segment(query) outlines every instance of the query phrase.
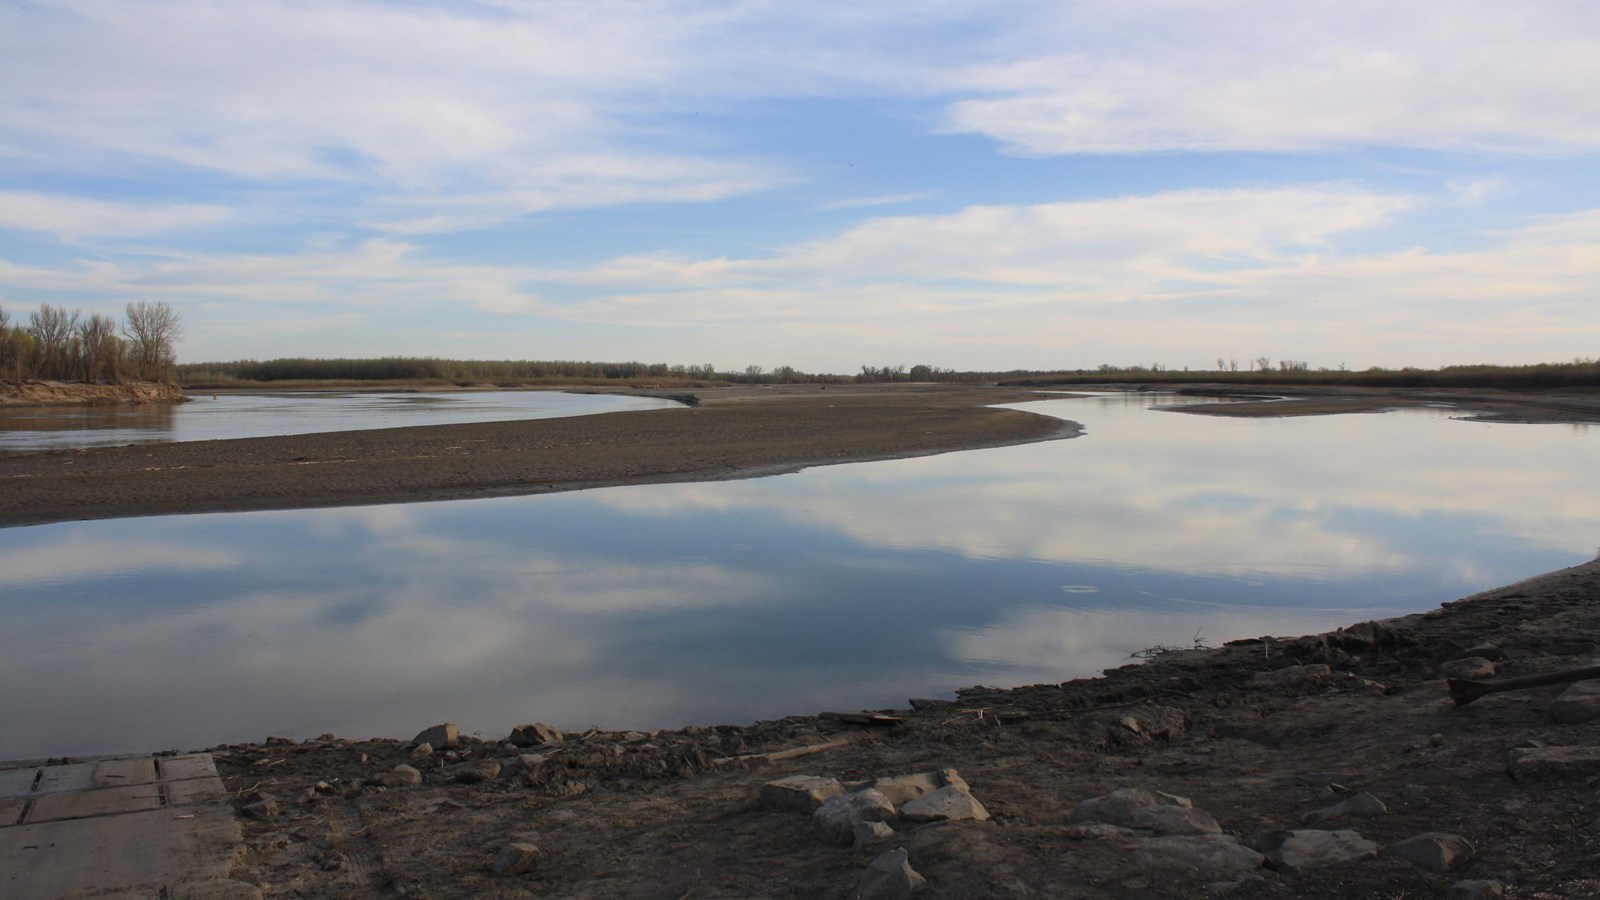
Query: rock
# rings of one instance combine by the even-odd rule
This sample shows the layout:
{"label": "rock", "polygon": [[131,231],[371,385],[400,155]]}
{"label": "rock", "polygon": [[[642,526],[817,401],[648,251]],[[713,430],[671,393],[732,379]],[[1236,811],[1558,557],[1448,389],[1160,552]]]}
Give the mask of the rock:
{"label": "rock", "polygon": [[868,788],[858,791],[842,793],[829,798],[812,813],[813,824],[818,834],[823,840],[838,846],[850,846],[854,840],[854,825],[859,822],[883,821],[892,822],[896,816],[894,805],[882,792]]}
{"label": "rock", "polygon": [[433,746],[429,743],[422,743],[413,748],[411,756],[419,758],[432,756],[434,752]]}
{"label": "rock", "polygon": [[529,770],[535,769],[542,765],[547,759],[545,755],[536,753],[532,754],[519,754],[516,758],[518,764],[522,767]]}
{"label": "rock", "polygon": [[899,817],[916,822],[973,820],[982,821],[990,820],[990,815],[980,802],[962,785],[950,784],[927,795],[905,803],[899,807]]}
{"label": "rock", "polygon": [[1469,656],[1443,662],[1440,666],[1440,673],[1446,677],[1473,680],[1493,677],[1497,671],[1495,663],[1485,657]]}
{"label": "rock", "polygon": [[1305,829],[1267,832],[1257,837],[1252,846],[1265,857],[1267,865],[1276,870],[1290,874],[1299,874],[1320,867],[1352,860],[1372,858],[1378,856],[1378,845],[1363,838],[1353,830],[1328,831]]}
{"label": "rock", "polygon": [[809,775],[795,775],[775,780],[762,786],[760,793],[760,802],[765,807],[773,809],[795,809],[811,814],[829,798],[844,792],[843,785],[835,779]]}
{"label": "rock", "polygon": [[1549,654],[1560,656],[1588,656],[1597,653],[1596,642],[1584,640],[1564,640],[1552,643],[1546,649]]}
{"label": "rock", "polygon": [[623,741],[626,743],[639,743],[648,740],[648,735],[635,731],[630,731],[623,734]]}
{"label": "rock", "polygon": [[1139,734],[1143,732],[1138,721],[1134,716],[1124,716],[1118,720],[1118,724],[1125,729],[1135,734]]}
{"label": "rock", "polygon": [[1506,895],[1506,889],[1504,883],[1498,880],[1463,880],[1452,885],[1445,894],[1444,900],[1502,900]]}
{"label": "rock", "polygon": [[1172,805],[1155,805],[1138,810],[1133,817],[1133,827],[1141,830],[1152,831],[1160,835],[1200,835],[1221,833],[1221,828],[1210,814],[1202,810]]}
{"label": "rock", "polygon": [[420,771],[409,765],[401,764],[396,766],[383,779],[383,783],[387,786],[408,786],[421,784],[423,779]]}
{"label": "rock", "polygon": [[1309,823],[1321,822],[1347,816],[1374,816],[1386,814],[1388,810],[1383,802],[1368,792],[1361,792],[1333,805],[1306,813],[1302,818],[1302,822]]}
{"label": "rock", "polygon": [[1466,657],[1477,657],[1496,662],[1505,661],[1508,657],[1506,651],[1498,646],[1491,644],[1482,644],[1466,649],[1462,655]]}
{"label": "rock", "polygon": [[481,783],[495,780],[500,775],[501,767],[499,762],[492,760],[482,760],[461,765],[451,770],[452,779],[458,783],[469,784]]}
{"label": "rock", "polygon": [[1564,724],[1577,724],[1600,719],[1600,680],[1590,680],[1575,683],[1566,688],[1549,706],[1550,713],[1556,722]]}
{"label": "rock", "polygon": [[877,821],[869,822],[856,822],[853,828],[854,838],[854,847],[858,849],[888,840],[894,837],[896,833],[892,827],[885,822]]}
{"label": "rock", "polygon": [[1436,873],[1447,873],[1461,860],[1474,852],[1473,845],[1466,839],[1456,834],[1438,833],[1425,833],[1393,844],[1387,850],[1388,855],[1404,859]]}
{"label": "rock", "polygon": [[1233,881],[1260,868],[1265,860],[1261,854],[1241,845],[1232,837],[1219,834],[1157,837],[1140,842],[1133,854],[1133,864],[1136,869],[1201,881]]}
{"label": "rock", "polygon": [[954,768],[878,779],[874,781],[851,785],[851,789],[856,790],[867,787],[880,791],[897,806],[932,793],[945,786],[954,785],[970,791],[969,787]]}
{"label": "rock", "polygon": [[1104,823],[1133,828],[1135,815],[1142,809],[1158,805],[1169,805],[1188,808],[1193,806],[1188,799],[1158,792],[1152,792],[1137,788],[1122,788],[1105,795],[1090,798],[1077,804],[1068,816],[1068,824]]}
{"label": "rock", "polygon": [[[204,879],[173,884],[162,896],[169,900],[261,900],[263,895],[260,889],[254,885],[233,879]],[[127,897],[134,895],[118,893],[110,896]]]}
{"label": "rock", "polygon": [[265,819],[276,817],[280,811],[276,800],[270,797],[264,797],[259,800],[248,804],[243,807],[243,812],[251,817]]}
{"label": "rock", "polygon": [[541,723],[531,723],[518,726],[513,729],[508,739],[510,743],[514,744],[520,747],[529,747],[563,740],[563,733],[555,727]]}
{"label": "rock", "polygon": [[1261,689],[1281,689],[1308,690],[1322,687],[1332,675],[1332,669],[1326,664],[1313,664],[1288,667],[1254,675],[1249,682],[1250,687]]}
{"label": "rock", "polygon": [[877,857],[868,867],[857,886],[855,896],[861,900],[905,900],[925,888],[926,879],[911,868],[906,850],[901,847],[888,851]]}
{"label": "rock", "polygon": [[536,866],[541,852],[535,845],[526,843],[511,843],[502,848],[495,856],[492,864],[496,875],[512,875],[521,874],[531,870]]}
{"label": "rock", "polygon": [[1571,779],[1583,779],[1600,773],[1600,746],[1569,746],[1514,749],[1509,753],[1507,771],[1511,777],[1520,781]]}
{"label": "rock", "polygon": [[1118,837],[1133,837],[1137,834],[1133,829],[1105,823],[1090,823],[1092,824],[1069,825],[1064,829],[1064,833],[1067,838],[1076,840],[1099,839]]}
{"label": "rock", "polygon": [[429,744],[435,749],[453,747],[459,744],[459,734],[457,726],[449,722],[434,726],[420,732],[412,741],[416,744]]}

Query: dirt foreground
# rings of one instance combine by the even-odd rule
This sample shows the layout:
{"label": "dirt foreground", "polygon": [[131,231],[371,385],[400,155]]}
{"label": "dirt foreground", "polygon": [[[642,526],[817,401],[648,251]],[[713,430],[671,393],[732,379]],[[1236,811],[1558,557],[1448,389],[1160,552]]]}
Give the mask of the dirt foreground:
{"label": "dirt foreground", "polygon": [[698,389],[696,407],[524,421],[418,427],[248,439],[145,445],[0,457],[0,526],[144,515],[356,505],[540,493],[627,484],[752,477],[835,463],[895,458],[1072,437],[1080,430],[1072,423],[990,405],[1040,399],[1034,391],[976,386],[806,386]]}
{"label": "dirt foreground", "polygon": [[[267,897],[543,897],[644,898],[909,896],[903,891],[874,894],[868,866],[888,853],[925,879],[921,897],[1562,898],[1600,896],[1600,682],[1494,694],[1457,709],[1446,691],[1444,671],[1519,676],[1595,665],[1600,627],[1599,561],[1450,603],[1438,610],[1305,638],[1241,640],[1217,651],[1180,651],[1092,679],[1006,690],[969,688],[955,702],[919,701],[870,725],[821,716],[674,731],[566,733],[532,724],[509,736],[432,736],[428,753],[414,741],[270,738],[261,744],[212,748],[245,825],[248,853],[232,877],[258,885]],[[802,774],[818,795],[875,782],[894,803],[879,837],[829,839],[805,793],[762,786]],[[912,797],[943,785],[944,812]],[[1079,804],[1123,788],[1117,803]]]}

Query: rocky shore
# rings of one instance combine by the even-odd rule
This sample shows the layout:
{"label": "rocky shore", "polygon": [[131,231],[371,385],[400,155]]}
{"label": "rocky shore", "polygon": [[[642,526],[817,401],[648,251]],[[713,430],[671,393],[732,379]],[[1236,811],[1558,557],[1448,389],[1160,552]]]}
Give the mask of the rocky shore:
{"label": "rocky shore", "polygon": [[233,874],[273,897],[923,897],[1562,898],[1600,895],[1600,687],[1595,681],[1494,694],[1457,708],[1445,686],[1450,673],[1493,679],[1593,666],[1600,636],[1600,561],[1445,604],[1436,611],[1299,638],[1262,637],[1210,651],[1178,651],[1095,678],[1005,690],[971,687],[952,700],[913,700],[905,707],[646,733],[569,730],[532,722],[508,735],[463,735],[447,724],[429,727],[410,740],[271,737],[260,743],[212,748],[246,829],[249,852]]}

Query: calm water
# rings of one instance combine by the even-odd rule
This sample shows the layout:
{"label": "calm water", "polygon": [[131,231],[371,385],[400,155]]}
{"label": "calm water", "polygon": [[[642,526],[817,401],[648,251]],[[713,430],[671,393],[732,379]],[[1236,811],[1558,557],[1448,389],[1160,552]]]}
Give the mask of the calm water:
{"label": "calm water", "polygon": [[173,405],[0,408],[0,452],[18,452],[175,441],[192,441],[443,424],[549,418],[634,410],[681,407],[679,403],[659,398],[536,391],[432,392],[377,393],[305,392],[258,394],[195,394],[192,402]]}
{"label": "calm water", "polygon": [[1432,607],[1446,599],[1591,558],[1600,542],[1600,486],[1593,477],[1600,433],[1568,427],[1461,423],[1435,411],[1252,422],[1147,411],[1141,396],[1030,404],[1086,425],[1087,435],[1070,441],[820,469],[752,481],[620,488],[561,495],[331,510],[171,517],[0,529],[0,722],[0,758],[196,746],[276,735],[408,736],[440,720],[497,737],[522,721],[632,728],[745,721],[830,708],[902,705],[908,696],[947,696],[960,685],[1053,682],[1122,664],[1138,648],[1268,634],[1291,635]]}

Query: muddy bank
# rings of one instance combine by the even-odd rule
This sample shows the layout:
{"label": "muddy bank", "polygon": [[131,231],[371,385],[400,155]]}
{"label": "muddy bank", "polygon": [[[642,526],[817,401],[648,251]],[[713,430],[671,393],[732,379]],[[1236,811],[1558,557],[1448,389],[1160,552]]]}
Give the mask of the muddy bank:
{"label": "muddy bank", "polygon": [[987,386],[888,386],[723,388],[700,391],[695,407],[578,417],[109,448],[0,457],[0,525],[178,513],[322,507],[542,493],[613,485],[751,477],[834,463],[885,459],[1064,438],[1078,433],[1073,423],[990,405],[1039,398],[1031,392]]}
{"label": "muddy bank", "polygon": [[[1244,640],[1215,651],[1177,652],[1096,678],[1006,690],[978,688],[877,713],[880,724],[856,724],[828,715],[650,733],[526,728],[513,735],[464,735],[421,753],[412,740],[278,739],[214,748],[245,825],[249,851],[233,874],[272,897],[849,897],[859,888],[870,861],[896,849],[925,881],[924,897],[1443,897],[1460,882],[1496,882],[1517,898],[1568,898],[1600,894],[1600,704],[1562,706],[1563,686],[1497,694],[1457,709],[1449,699],[1443,673],[1467,668],[1511,677],[1594,665],[1600,633],[1600,563],[1591,563],[1442,605],[1434,611],[1308,637]],[[926,771],[925,789],[953,782],[953,768],[983,817],[944,821],[913,811],[899,781],[886,836],[858,848],[825,840],[803,798],[763,796],[763,784],[802,774],[850,785]],[[1275,849],[1288,831],[1341,832],[1339,852],[1318,860]],[[1121,789],[1149,792],[1159,815],[1079,808],[1083,801]],[[494,871],[510,844],[537,847],[537,861],[520,873]],[[1188,799],[1185,811],[1154,791]]]}
{"label": "muddy bank", "polygon": [[188,400],[181,387],[175,384],[138,381],[116,384],[92,384],[79,382],[40,381],[8,382],[0,381],[0,405],[9,406],[96,405],[163,403],[180,403]]}
{"label": "muddy bank", "polygon": [[1288,387],[1215,385],[1133,385],[1117,387],[1127,390],[1166,390],[1185,395],[1227,398],[1232,402],[1183,405],[1170,411],[1192,414],[1234,417],[1267,417],[1377,413],[1395,409],[1426,407],[1457,409],[1463,419],[1536,424],[1553,423],[1600,424],[1600,390],[1507,391],[1478,389],[1386,389],[1309,386]]}

